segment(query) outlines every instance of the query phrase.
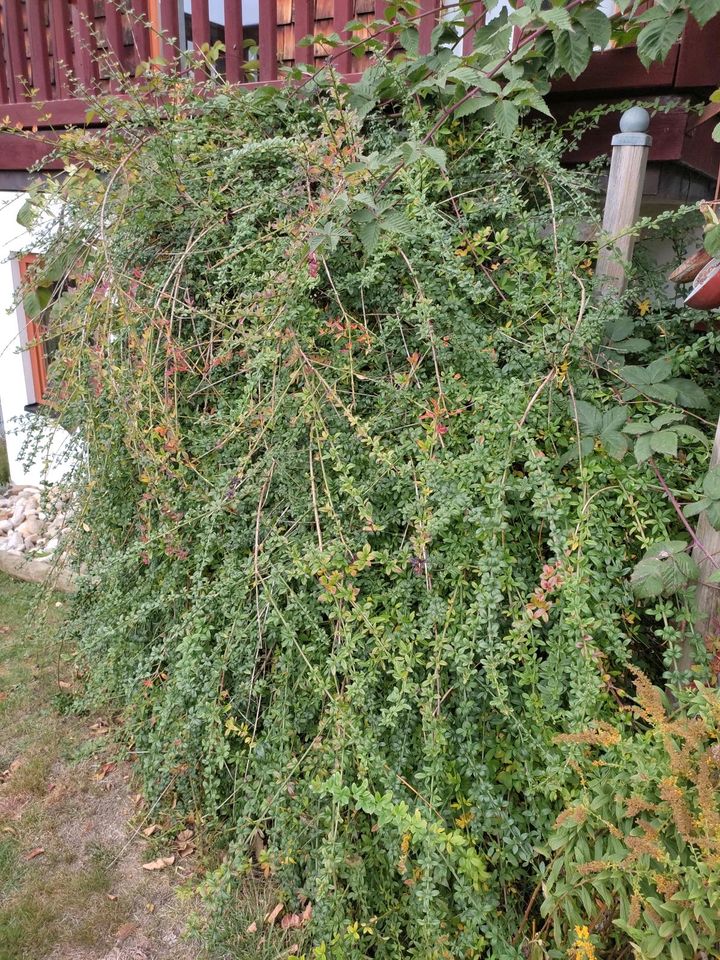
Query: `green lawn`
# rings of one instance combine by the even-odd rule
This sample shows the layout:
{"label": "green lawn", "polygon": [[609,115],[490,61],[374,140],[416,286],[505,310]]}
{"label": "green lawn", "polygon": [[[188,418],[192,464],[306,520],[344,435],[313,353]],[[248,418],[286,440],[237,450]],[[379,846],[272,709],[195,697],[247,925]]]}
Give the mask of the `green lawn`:
{"label": "green lawn", "polygon": [[44,598],[40,587],[0,576],[0,868],[0,960],[43,960],[47,957],[104,956],[116,947],[138,950],[130,955],[191,960],[200,954],[180,937],[188,907],[177,894],[177,882],[183,875],[171,870],[159,875],[143,871],[142,862],[169,851],[161,847],[173,842],[168,835],[145,841],[141,831],[148,815],[132,792],[130,766],[113,757],[109,718],[68,714],[57,709],[71,700],[75,684],[73,658],[59,650],[53,636],[54,626],[66,609],[67,599],[59,594]]}

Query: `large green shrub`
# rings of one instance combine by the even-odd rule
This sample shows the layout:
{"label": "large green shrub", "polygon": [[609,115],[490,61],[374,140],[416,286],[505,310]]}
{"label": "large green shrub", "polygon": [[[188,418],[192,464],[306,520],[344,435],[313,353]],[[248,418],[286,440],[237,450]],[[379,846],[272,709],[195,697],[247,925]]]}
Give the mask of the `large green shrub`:
{"label": "large green shrub", "polygon": [[[545,127],[504,135],[477,113],[448,121],[423,143],[439,104],[410,93],[400,65],[376,68],[363,89],[195,93],[189,83],[151,79],[132,102],[113,106],[103,138],[77,132],[60,140],[69,175],[44,190],[63,212],[47,238],[41,285],[67,275],[72,285],[52,310],[61,351],[52,371],[54,402],[84,451],[76,473],[81,506],[74,548],[87,571],[67,630],[85,665],[89,696],[120,712],[148,790],[227,828],[232,855],[214,879],[218,898],[231,900],[234,883],[259,866],[284,889],[287,904],[310,901],[317,957],[515,957],[532,948],[563,956],[572,943],[574,916],[558,914],[559,945],[543,931],[536,894],[549,858],[541,851],[557,816],[578,792],[567,746],[554,738],[618,716],[617,691],[632,660],[658,678],[674,676],[680,616],[690,617],[676,576],[646,614],[638,608],[627,579],[637,559],[656,541],[677,539],[678,520],[643,456],[629,453],[633,434],[673,435],[651,448],[673,490],[689,488],[707,461],[703,434],[688,426],[682,406],[702,408],[706,398],[690,379],[708,375],[707,351],[656,333],[669,316],[647,310],[642,287],[624,300],[593,296],[592,245],[577,238],[597,215],[591,177],[561,168],[562,138]],[[652,360],[655,380],[632,387]]]}

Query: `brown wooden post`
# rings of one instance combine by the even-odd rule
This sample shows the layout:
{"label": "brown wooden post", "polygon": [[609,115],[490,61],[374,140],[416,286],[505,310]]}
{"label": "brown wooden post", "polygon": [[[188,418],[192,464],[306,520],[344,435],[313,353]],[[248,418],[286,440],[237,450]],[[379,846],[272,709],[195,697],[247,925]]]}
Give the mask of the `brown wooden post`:
{"label": "brown wooden post", "polygon": [[635,238],[631,231],[638,219],[644,184],[647,161],[652,139],[647,133],[650,117],[646,110],[640,107],[633,107],[623,113],[620,122],[620,133],[614,136],[612,142],[613,147],[603,222],[603,231],[606,241],[599,251],[596,270],[598,276],[604,278],[603,287],[613,289],[620,293],[624,290],[626,282],[626,267],[632,260]]}
{"label": "brown wooden post", "polygon": [[[714,638],[720,637],[720,589],[718,584],[709,583],[710,576],[720,567],[720,532],[714,529],[710,523],[707,515],[704,511],[699,517],[696,529],[696,539],[701,546],[693,545],[692,556],[700,570],[695,601],[696,613],[694,626],[695,632],[703,638],[708,648],[712,650]],[[683,642],[680,660],[678,667],[683,671],[691,669],[693,665],[693,645],[689,637]],[[709,470],[720,465],[720,419],[717,425],[710,461]]]}

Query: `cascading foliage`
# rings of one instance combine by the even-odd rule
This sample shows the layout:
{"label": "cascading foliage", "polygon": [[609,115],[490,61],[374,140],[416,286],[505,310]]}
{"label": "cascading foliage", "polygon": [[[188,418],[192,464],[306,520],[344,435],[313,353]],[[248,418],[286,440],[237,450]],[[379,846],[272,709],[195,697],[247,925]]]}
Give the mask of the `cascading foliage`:
{"label": "cascading foliage", "polygon": [[[233,854],[217,875],[218,894],[260,867],[290,905],[311,902],[310,942],[319,958],[429,958],[567,956],[577,921],[614,943],[612,922],[593,928],[595,903],[543,927],[537,888],[553,856],[545,844],[558,814],[579,796],[575,746],[555,739],[600,723],[630,724],[621,689],[634,662],[658,679],[672,676],[685,602],[677,584],[643,611],[632,594],[627,576],[649,544],[677,538],[679,522],[648,465],[631,457],[628,425],[664,415],[681,431],[684,406],[706,402],[689,381],[709,376],[707,353],[687,343],[687,325],[637,299],[593,298],[592,245],[577,238],[597,218],[591,175],[561,168],[562,138],[545,126],[504,136],[478,113],[449,120],[426,142],[438,105],[410,94],[397,64],[375,68],[378,105],[358,111],[360,93],[335,84],[309,90],[197,93],[185,81],[152,79],[154,99],[141,87],[130,106],[103,104],[109,124],[102,138],[77,131],[60,138],[68,176],[42,188],[59,217],[47,235],[37,284],[67,281],[50,320],[61,347],[52,369],[52,402],[82,449],[75,480],[81,505],[73,550],[86,571],[67,630],[86,669],[87,697],[121,714],[150,797],[173,796],[199,819],[224,824]],[[672,488],[691,489],[707,460],[703,434],[687,429],[680,458],[655,454]],[[638,364],[667,356],[675,386],[618,402],[631,377],[621,363],[635,350]]]}

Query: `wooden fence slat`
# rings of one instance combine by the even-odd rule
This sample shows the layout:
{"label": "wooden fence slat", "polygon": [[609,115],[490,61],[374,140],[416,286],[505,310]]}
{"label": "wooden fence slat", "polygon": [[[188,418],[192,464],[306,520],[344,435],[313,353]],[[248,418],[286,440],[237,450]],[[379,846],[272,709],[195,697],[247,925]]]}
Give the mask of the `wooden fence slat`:
{"label": "wooden fence slat", "polygon": [[82,84],[93,86],[98,77],[98,71],[96,59],[97,50],[94,29],[94,0],[75,0],[72,6],[73,22],[75,38],[74,72]]}
{"label": "wooden fence slat", "polygon": [[70,10],[66,0],[50,0],[50,16],[51,38],[54,62],[55,98],[62,99],[70,95],[71,87],[68,71],[72,70],[73,63],[71,34],[70,29]]}
{"label": "wooden fence slat", "polygon": [[8,86],[13,102],[21,102],[26,98],[24,81],[27,81],[27,62],[24,33],[20,0],[5,0],[4,6],[5,20],[5,27],[7,32],[8,74]]}
{"label": "wooden fence slat", "polygon": [[[191,15],[192,39],[196,57],[202,58],[201,47],[206,44],[209,48],[211,38],[210,27],[209,4],[208,0],[192,0],[191,9]],[[208,76],[205,66],[198,66],[195,70],[195,78],[199,83]]]}
{"label": "wooden fence slat", "polygon": [[26,6],[32,78],[32,86],[38,90],[40,99],[45,100],[51,99],[52,95],[48,41],[45,20],[45,12],[43,3],[32,3]]}
{"label": "wooden fence slat", "polygon": [[484,3],[480,0],[476,0],[471,6],[466,18],[465,31],[462,44],[462,53],[466,56],[472,53],[474,38],[477,29],[483,25],[486,11]]}
{"label": "wooden fence slat", "polygon": [[122,16],[117,4],[117,0],[104,0],[104,10],[108,50],[120,66],[123,62],[124,47],[122,23]]}
{"label": "wooden fence slat", "polygon": [[242,0],[225,0],[224,7],[225,14],[226,78],[230,83],[237,83],[245,79],[244,72],[241,67],[245,60],[242,11]]}
{"label": "wooden fence slat", "polygon": [[148,5],[147,0],[132,0],[131,14],[130,19],[134,47],[138,55],[140,62],[148,61],[150,55],[149,32],[146,22],[148,17]]}
{"label": "wooden fence slat", "polygon": [[5,45],[0,41],[0,103],[4,104],[9,102],[9,94],[7,74],[7,65],[5,59]]}
{"label": "wooden fence slat", "polygon": [[[354,35],[345,31],[345,25],[353,19],[354,11],[354,0],[335,0],[334,7],[333,29],[342,39],[351,41]],[[334,62],[338,70],[344,73],[351,71],[352,59],[352,55],[348,45],[336,52],[336,57]]]}
{"label": "wooden fence slat", "polygon": [[420,0],[419,11],[420,18],[418,23],[419,39],[419,50],[420,54],[428,54],[431,49],[431,35],[437,21],[439,0]]}
{"label": "wooden fence slat", "polygon": [[277,51],[277,0],[264,0],[259,9],[259,48],[258,55],[260,64],[259,71],[259,80],[264,81],[277,79],[278,74]]}
{"label": "wooden fence slat", "polygon": [[[177,0],[160,0],[159,4],[161,25],[163,33],[161,45],[161,54],[170,64],[176,59],[178,50],[176,46],[179,33],[179,10]],[[193,9],[197,1],[193,0]]]}
{"label": "wooden fence slat", "polygon": [[313,61],[313,47],[300,46],[299,41],[310,34],[314,34],[314,0],[295,0],[294,7],[294,59],[296,64],[307,64]]}
{"label": "wooden fence slat", "polygon": [[[375,7],[374,18],[380,20],[386,20],[386,9],[389,3],[384,0],[376,0]],[[376,34],[376,39],[383,43],[387,43],[393,39],[393,35],[386,32],[388,31],[382,31]]]}

